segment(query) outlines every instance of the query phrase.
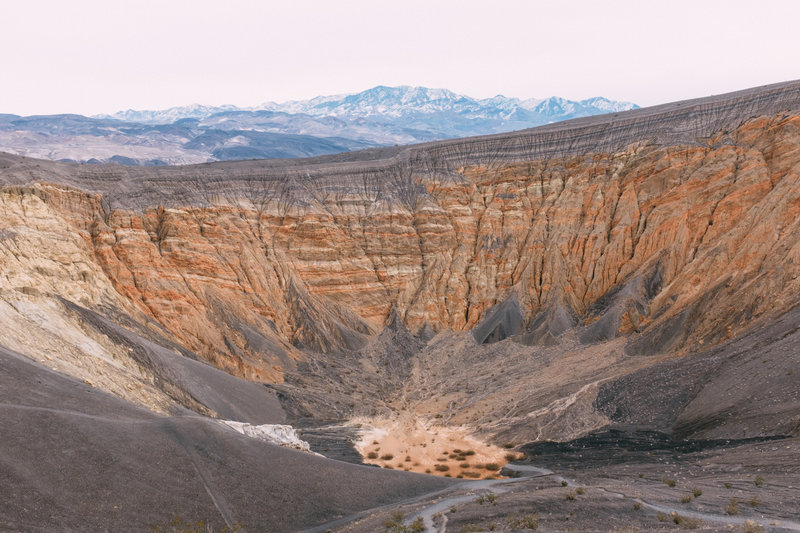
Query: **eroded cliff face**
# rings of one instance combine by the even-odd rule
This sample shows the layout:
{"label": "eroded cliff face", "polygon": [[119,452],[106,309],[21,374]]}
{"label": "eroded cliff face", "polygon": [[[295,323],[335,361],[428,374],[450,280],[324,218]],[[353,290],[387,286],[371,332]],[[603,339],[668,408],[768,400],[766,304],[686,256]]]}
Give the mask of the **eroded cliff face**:
{"label": "eroded cliff face", "polygon": [[[163,207],[156,205],[140,210],[107,207],[102,196],[52,184],[12,190],[19,202],[43,204],[55,223],[68,223],[84,255],[71,268],[84,264],[89,287],[154,320],[182,344],[225,370],[252,380],[277,381],[307,352],[344,352],[356,350],[396,312],[410,330],[466,330],[481,326],[488,341],[528,332],[526,343],[551,342],[567,326],[579,326],[585,343],[631,336],[630,353],[663,353],[730,338],[759,318],[797,304],[800,243],[797,238],[800,203],[800,115],[760,117],[694,145],[655,146],[641,142],[616,152],[457,168],[454,172],[413,174],[414,197],[390,197],[374,182],[345,190],[311,189],[301,205],[273,189],[247,196],[222,191],[202,206]],[[505,313],[489,312],[506,301]],[[74,288],[73,273],[63,283]],[[547,321],[561,315],[561,326]],[[68,299],[72,293],[52,289]]]}
{"label": "eroded cliff face", "polygon": [[[57,207],[71,206],[73,215],[82,216],[93,211],[91,196],[71,191],[64,197],[56,188],[5,188],[0,194],[0,345],[28,356],[50,369],[84,380],[86,384],[97,387],[159,412],[166,412],[171,402],[167,394],[154,385],[153,373],[130,357],[130,350],[85,325],[85,321],[69,309],[65,302],[99,310],[113,309],[144,321],[145,317],[118,292],[95,258],[91,243],[60,215]],[[69,198],[72,204],[60,204],[64,198]]]}
{"label": "eroded cliff face", "polygon": [[[704,386],[692,369],[726,369],[714,387],[727,390],[736,365],[715,363],[722,355],[698,356],[717,346],[725,354],[771,324],[784,324],[800,298],[800,83],[494,137],[461,140],[298,161],[261,161],[153,169],[71,165],[0,156],[0,345],[158,412],[189,410],[228,418],[238,411],[205,384],[210,379],[228,392],[243,390],[240,382],[190,359],[202,359],[235,376],[275,385],[291,418],[342,419],[354,416],[389,417],[400,411],[457,425],[471,424],[497,439],[574,438],[610,422],[634,417],[623,399],[642,399],[639,388],[663,391],[666,415],[653,415],[661,428],[680,420],[680,432],[725,435],[733,425],[704,405],[680,414]],[[792,358],[757,341],[762,360],[781,370],[762,375],[779,390],[791,390]],[[674,378],[660,383],[659,362],[689,354],[675,363]],[[794,402],[769,427],[792,428]],[[263,401],[264,387],[252,385],[243,404]],[[764,420],[772,400],[765,400],[748,420]],[[746,398],[736,396],[727,403],[749,413]],[[754,424],[741,431],[760,434]]]}

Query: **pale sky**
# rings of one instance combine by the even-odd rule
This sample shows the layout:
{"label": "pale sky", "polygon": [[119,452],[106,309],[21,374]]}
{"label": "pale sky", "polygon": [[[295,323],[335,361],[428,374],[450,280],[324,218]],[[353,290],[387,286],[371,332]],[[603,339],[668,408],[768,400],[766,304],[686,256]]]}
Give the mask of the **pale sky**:
{"label": "pale sky", "polygon": [[128,109],[158,109],[195,103],[246,106],[362,90],[378,85],[419,85],[448,89],[475,97],[502,95],[523,98],[557,96],[578,99],[595,96],[631,101],[644,106],[800,78],[800,0],[540,1],[492,0],[481,2],[450,0],[285,0],[281,1],[231,0],[71,0],[0,0],[0,47],[4,72],[0,80],[0,113],[29,114],[76,113],[90,115]]}

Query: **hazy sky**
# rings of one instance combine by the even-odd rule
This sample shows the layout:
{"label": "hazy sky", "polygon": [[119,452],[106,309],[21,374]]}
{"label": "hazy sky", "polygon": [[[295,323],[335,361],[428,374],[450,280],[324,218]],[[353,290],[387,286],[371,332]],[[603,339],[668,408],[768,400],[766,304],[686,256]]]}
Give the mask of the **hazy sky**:
{"label": "hazy sky", "polygon": [[248,105],[363,90],[376,85],[420,85],[446,88],[478,98],[503,94],[525,98],[556,95],[576,99],[599,95],[648,105],[800,78],[800,0],[553,1],[383,0],[257,1],[157,0],[3,1],[0,7],[3,74],[0,78],[0,113],[31,114],[70,113],[93,114],[128,109],[157,109],[194,103]]}

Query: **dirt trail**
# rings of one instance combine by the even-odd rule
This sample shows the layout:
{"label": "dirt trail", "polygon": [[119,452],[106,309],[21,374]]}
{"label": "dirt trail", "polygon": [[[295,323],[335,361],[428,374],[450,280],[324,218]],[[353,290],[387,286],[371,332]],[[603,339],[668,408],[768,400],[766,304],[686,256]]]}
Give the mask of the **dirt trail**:
{"label": "dirt trail", "polygon": [[[508,491],[513,484],[523,482],[532,478],[552,476],[555,483],[566,483],[566,486],[579,486],[575,481],[557,475],[551,470],[529,465],[507,464],[505,468],[519,473],[521,477],[511,478],[484,480],[469,484],[467,490],[458,495],[442,499],[410,516],[405,523],[410,524],[421,517],[427,531],[434,533],[446,533],[448,520],[447,511],[453,506],[474,500],[477,494],[501,494]],[[740,525],[751,523],[762,527],[769,531],[800,531],[800,522],[782,519],[744,517],[692,511],[666,504],[649,501],[607,489],[601,486],[590,487],[619,499],[626,499],[652,511],[670,515],[677,514],[681,516],[713,523]]]}

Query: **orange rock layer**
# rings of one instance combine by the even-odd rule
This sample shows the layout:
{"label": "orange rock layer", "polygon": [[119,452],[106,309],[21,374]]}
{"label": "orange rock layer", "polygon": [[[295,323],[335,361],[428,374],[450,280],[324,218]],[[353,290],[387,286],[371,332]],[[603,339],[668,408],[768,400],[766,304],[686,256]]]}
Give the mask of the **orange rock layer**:
{"label": "orange rock layer", "polygon": [[241,197],[202,206],[164,208],[156,205],[139,211],[106,208],[101,196],[50,185],[39,185],[28,192],[41,196],[80,232],[115,289],[179,342],[224,369],[252,380],[278,380],[305,349],[336,352],[357,349],[364,337],[378,331],[394,308],[412,331],[421,328],[465,330],[477,325],[491,307],[515,293],[528,320],[557,302],[584,322],[593,320],[592,305],[630,280],[659,273],[661,282],[644,309],[627,307],[619,320],[620,335],[646,331],[690,308],[692,325],[683,346],[721,340],[748,326],[755,318],[789,308],[798,302],[800,257],[800,116],[758,118],[701,144],[659,147],[642,143],[617,152],[458,169],[458,175],[413,177],[427,192],[412,207],[357,191],[312,197],[303,206],[276,201],[258,206]]}

